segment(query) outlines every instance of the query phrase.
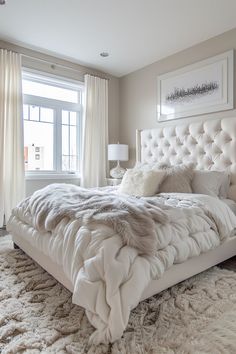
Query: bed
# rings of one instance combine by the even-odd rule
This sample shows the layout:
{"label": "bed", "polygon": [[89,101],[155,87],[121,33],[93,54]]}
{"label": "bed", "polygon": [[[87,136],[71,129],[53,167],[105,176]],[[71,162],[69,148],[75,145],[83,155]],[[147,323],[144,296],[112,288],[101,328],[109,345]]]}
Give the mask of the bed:
{"label": "bed", "polygon": [[[129,265],[125,270],[121,260],[113,265],[113,272],[109,284],[104,285],[104,280],[109,272],[110,263],[117,254],[117,249],[108,248],[107,253],[105,247],[100,253],[100,258],[96,260],[96,267],[90,267],[96,257],[96,249],[97,245],[93,245],[93,257],[87,258],[85,254],[81,254],[78,237],[73,246],[74,251],[69,251],[70,238],[63,236],[62,228],[69,236],[74,226],[71,224],[66,226],[62,223],[57,229],[53,236],[48,232],[44,232],[44,234],[27,223],[27,219],[20,218],[16,212],[8,226],[13,238],[14,243],[74,294],[73,299],[75,303],[85,307],[88,318],[96,329],[90,340],[95,343],[112,342],[121,336],[128,320],[130,311],[141,301],[163,290],[229,258],[236,254],[236,236],[232,235],[211,247],[197,256],[190,257],[185,261],[168,267],[161,276],[155,277],[149,276],[149,258],[137,255],[132,247],[126,245],[123,255],[124,259],[137,259],[134,270],[130,273]],[[236,118],[225,118],[186,123],[174,123],[163,125],[157,129],[137,131],[137,161],[151,163],[157,161],[167,161],[172,165],[179,165],[190,161],[196,163],[196,168],[200,170],[226,170],[230,171],[231,182],[227,198],[236,201]],[[236,226],[236,218],[227,206],[224,212],[223,202],[219,201],[219,210],[227,214],[228,221],[224,222]],[[82,259],[82,266],[75,262],[71,264],[71,259],[77,257]],[[120,284],[119,296],[113,293],[118,283]],[[85,239],[86,229],[80,238]],[[96,237],[96,228],[92,228],[92,231]],[[214,198],[210,196],[210,201],[214,204]],[[120,243],[119,238],[114,238],[115,242]],[[121,301],[125,301],[125,306],[121,306]],[[101,304],[106,301],[106,308]],[[122,281],[126,275],[127,282]],[[76,276],[79,268],[80,276]],[[104,229],[105,234],[109,229]],[[107,317],[110,321],[108,326]],[[133,289],[132,294],[129,288]],[[83,297],[83,293],[88,295]]]}

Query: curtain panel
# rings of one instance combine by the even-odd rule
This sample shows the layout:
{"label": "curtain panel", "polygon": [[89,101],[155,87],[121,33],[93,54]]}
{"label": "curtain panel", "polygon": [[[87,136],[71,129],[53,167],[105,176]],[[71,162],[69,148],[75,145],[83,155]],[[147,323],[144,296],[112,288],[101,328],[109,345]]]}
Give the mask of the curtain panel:
{"label": "curtain panel", "polygon": [[81,180],[81,185],[88,188],[93,187],[106,186],[107,158],[108,130],[108,80],[89,75],[85,75],[85,115],[84,120],[83,143],[82,165],[81,169],[82,173]]}
{"label": "curtain panel", "polygon": [[23,132],[22,101],[22,83],[21,62],[21,58],[20,54],[5,50],[0,49],[0,226],[2,226],[4,221],[4,215],[7,222],[11,214],[11,211],[24,196],[25,187],[24,168],[24,155]]}

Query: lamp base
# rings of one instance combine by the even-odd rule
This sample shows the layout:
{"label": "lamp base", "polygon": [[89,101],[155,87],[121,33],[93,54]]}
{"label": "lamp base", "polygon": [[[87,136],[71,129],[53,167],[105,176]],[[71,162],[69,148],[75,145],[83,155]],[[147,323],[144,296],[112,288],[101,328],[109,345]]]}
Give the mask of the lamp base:
{"label": "lamp base", "polygon": [[117,166],[114,168],[110,170],[110,175],[112,178],[121,179],[122,179],[126,171],[125,169],[120,166],[119,162],[118,160]]}

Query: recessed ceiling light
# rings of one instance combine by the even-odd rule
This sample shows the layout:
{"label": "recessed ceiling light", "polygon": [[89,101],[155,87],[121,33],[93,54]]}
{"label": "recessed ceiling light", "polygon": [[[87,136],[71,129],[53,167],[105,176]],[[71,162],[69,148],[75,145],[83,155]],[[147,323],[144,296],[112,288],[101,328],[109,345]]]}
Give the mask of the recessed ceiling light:
{"label": "recessed ceiling light", "polygon": [[100,55],[101,57],[105,57],[104,58],[109,56],[109,53],[107,52],[101,52]]}

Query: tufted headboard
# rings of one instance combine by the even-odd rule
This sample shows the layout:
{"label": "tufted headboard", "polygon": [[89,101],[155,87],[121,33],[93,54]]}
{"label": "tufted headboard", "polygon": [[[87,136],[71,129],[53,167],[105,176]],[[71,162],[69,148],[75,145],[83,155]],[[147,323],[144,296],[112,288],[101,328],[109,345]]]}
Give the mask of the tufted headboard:
{"label": "tufted headboard", "polygon": [[229,170],[231,173],[231,184],[229,193],[229,197],[236,201],[236,117],[234,118],[227,118],[201,121],[185,123],[176,123],[169,125],[163,125],[159,128],[153,129],[138,130],[136,138],[136,157],[137,161],[146,162],[167,162],[173,165],[178,165],[183,163],[192,162],[196,163],[196,169],[207,170]]}

